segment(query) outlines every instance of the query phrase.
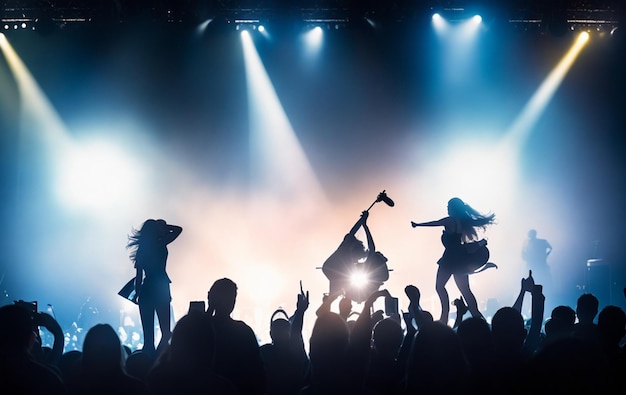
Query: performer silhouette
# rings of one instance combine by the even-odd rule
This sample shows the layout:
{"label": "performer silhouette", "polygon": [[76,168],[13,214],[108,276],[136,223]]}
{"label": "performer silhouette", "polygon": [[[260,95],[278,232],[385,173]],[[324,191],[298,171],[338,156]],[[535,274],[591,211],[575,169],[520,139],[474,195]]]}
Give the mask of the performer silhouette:
{"label": "performer silhouette", "polygon": [[[322,267],[322,271],[329,280],[330,284],[329,295],[334,295],[343,290],[345,297],[358,303],[362,303],[389,278],[389,270],[387,264],[387,258],[380,252],[375,249],[374,241],[367,223],[369,211],[376,203],[383,202],[391,208],[396,204],[383,190],[369,207],[363,211],[360,218],[345,236],[342,242],[332,255],[327,258]],[[355,234],[362,227],[365,233],[368,247],[366,250],[363,242],[356,238]],[[364,277],[361,285],[353,284],[353,276],[359,274]]]}
{"label": "performer silhouette", "polygon": [[527,238],[524,242],[522,250],[522,257],[526,264],[528,270],[532,270],[533,276],[536,279],[545,286],[551,283],[550,269],[547,260],[548,257],[552,251],[552,245],[545,239],[537,238],[537,231],[534,229],[530,229],[527,234]]}
{"label": "performer silhouette", "polygon": [[450,306],[449,297],[445,286],[452,275],[467,305],[468,309],[473,317],[485,318],[480,312],[474,295],[470,288],[469,279],[469,274],[476,273],[497,265],[489,262],[489,251],[486,246],[487,243],[485,239],[478,240],[477,229],[482,229],[495,222],[495,214],[483,215],[457,197],[449,199],[447,208],[448,216],[438,220],[418,223],[411,221],[413,227],[424,227],[443,226],[444,228],[441,238],[442,243],[445,248],[444,253],[438,261],[438,268],[435,287],[440,299],[442,309],[440,321],[447,324]]}
{"label": "performer silhouette", "polygon": [[366,224],[367,219],[369,215],[369,211],[363,211],[360,218],[346,235],[337,249],[327,258],[322,267],[322,271],[329,280],[329,294],[331,295],[341,291],[342,289],[347,292],[350,287],[351,275],[355,268],[358,261],[368,257],[368,250],[365,248],[364,243],[355,236],[356,232],[363,226],[368,243],[373,242],[371,234]]}
{"label": "performer silhouette", "polygon": [[139,230],[133,230],[126,248],[131,249],[130,258],[136,268],[135,289],[135,299],[139,306],[141,320],[144,338],[144,346],[142,351],[153,354],[155,350],[154,339],[155,328],[154,324],[155,312],[157,316],[162,337],[156,350],[161,350],[169,341],[171,337],[170,318],[170,306],[171,300],[170,285],[171,281],[166,272],[166,266],[168,255],[167,245],[176,239],[182,233],[182,227],[168,224],[163,220],[147,219]]}

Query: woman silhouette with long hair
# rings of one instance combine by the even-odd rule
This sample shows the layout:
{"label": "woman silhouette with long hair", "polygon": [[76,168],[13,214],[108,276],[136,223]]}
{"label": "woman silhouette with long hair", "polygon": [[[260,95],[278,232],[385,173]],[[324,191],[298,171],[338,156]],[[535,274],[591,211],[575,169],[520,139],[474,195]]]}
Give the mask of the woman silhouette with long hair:
{"label": "woman silhouette with long hair", "polygon": [[182,227],[168,224],[163,220],[147,219],[139,230],[134,230],[130,236],[127,246],[131,251],[130,258],[136,268],[135,287],[135,301],[139,305],[144,341],[143,352],[154,353],[155,312],[157,316],[162,337],[157,348],[159,350],[168,343],[171,337],[170,312],[171,295],[170,290],[171,281],[166,272],[166,266],[168,255],[167,245],[176,239],[182,231]]}
{"label": "woman silhouette with long hair", "polygon": [[440,321],[447,324],[450,306],[449,297],[445,286],[452,275],[467,305],[468,309],[473,317],[484,318],[480,312],[474,295],[470,288],[469,279],[469,274],[476,273],[496,265],[488,261],[489,257],[489,251],[486,246],[487,242],[483,239],[478,240],[477,229],[484,229],[495,222],[495,214],[483,215],[457,197],[449,199],[447,208],[448,216],[438,220],[418,223],[410,222],[413,227],[426,227],[443,226],[444,228],[441,238],[442,243],[445,248],[444,253],[438,261],[438,267],[435,287],[441,303],[442,309]]}

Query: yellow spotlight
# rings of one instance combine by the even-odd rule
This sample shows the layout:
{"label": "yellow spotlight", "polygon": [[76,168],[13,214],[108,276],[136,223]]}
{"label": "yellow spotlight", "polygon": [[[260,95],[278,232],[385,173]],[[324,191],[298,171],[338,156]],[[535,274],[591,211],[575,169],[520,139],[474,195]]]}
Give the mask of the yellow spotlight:
{"label": "yellow spotlight", "polygon": [[589,36],[588,32],[582,32],[577,38],[573,45],[542,83],[527,103],[522,112],[516,119],[509,129],[508,135],[506,143],[519,147],[523,142],[553,96],[585,45],[589,41]]}
{"label": "yellow spotlight", "polygon": [[4,34],[0,34],[0,50],[3,54],[16,82],[19,94],[20,112],[20,126],[22,132],[37,133],[38,137],[50,145],[50,147],[56,147],[53,151],[64,148],[64,146],[67,142],[67,129],[59,116],[36,81],[9,42]]}

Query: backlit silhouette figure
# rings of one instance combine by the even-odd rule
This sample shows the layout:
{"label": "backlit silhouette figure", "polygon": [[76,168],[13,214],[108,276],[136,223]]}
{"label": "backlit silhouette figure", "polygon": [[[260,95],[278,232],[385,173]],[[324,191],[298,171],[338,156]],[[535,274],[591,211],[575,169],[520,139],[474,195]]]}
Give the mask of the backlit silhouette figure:
{"label": "backlit silhouette figure", "polygon": [[450,306],[449,297],[445,286],[452,275],[473,317],[483,317],[479,311],[476,299],[470,288],[469,279],[469,274],[478,272],[490,267],[497,267],[492,263],[488,262],[489,256],[489,251],[486,246],[486,239],[478,240],[477,228],[483,228],[494,223],[495,219],[495,214],[483,215],[458,198],[453,198],[448,201],[448,216],[438,220],[420,223],[410,222],[413,227],[424,227],[443,226],[444,230],[441,237],[441,241],[445,248],[443,255],[438,261],[438,268],[436,280],[436,290],[440,298],[442,309],[440,321],[447,323]]}
{"label": "backlit silhouette figure", "polygon": [[534,229],[530,229],[528,233],[522,249],[522,257],[527,266],[527,269],[532,270],[533,276],[536,280],[544,285],[550,285],[550,272],[547,260],[548,257],[552,251],[552,245],[545,239],[537,238],[537,231]]}
{"label": "backlit silhouette figure", "polygon": [[159,350],[168,343],[171,337],[170,320],[170,304],[171,300],[170,285],[171,281],[166,272],[166,266],[168,255],[167,245],[176,239],[182,233],[182,227],[168,224],[163,220],[147,219],[139,230],[134,230],[130,236],[127,247],[131,249],[130,257],[136,269],[135,288],[135,294],[139,307],[144,339],[144,352],[151,353],[155,351],[154,340],[154,315],[157,315],[162,336],[158,348]]}

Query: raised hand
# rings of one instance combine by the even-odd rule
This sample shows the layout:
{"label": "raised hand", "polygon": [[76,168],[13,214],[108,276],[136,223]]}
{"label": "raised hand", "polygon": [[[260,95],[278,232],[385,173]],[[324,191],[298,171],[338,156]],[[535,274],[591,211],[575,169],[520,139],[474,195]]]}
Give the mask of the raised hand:
{"label": "raised hand", "polygon": [[457,317],[461,317],[465,315],[467,313],[468,309],[468,308],[463,299],[462,296],[453,301],[453,305],[456,307],[457,313]]}
{"label": "raised hand", "polygon": [[371,318],[372,322],[375,323],[376,323],[384,319],[384,312],[381,310],[376,310],[376,311],[372,313]]}
{"label": "raised hand", "polygon": [[416,286],[412,285],[407,285],[404,290],[406,295],[409,299],[409,301],[417,307],[419,307],[420,303],[420,297],[421,297],[419,289]]}
{"label": "raised hand", "polygon": [[545,296],[543,293],[543,286],[538,284],[537,285],[533,285],[533,286],[530,292],[533,298],[542,298],[545,302]]}
{"label": "raised hand", "polygon": [[349,316],[352,311],[352,307],[353,307],[351,299],[347,297],[343,297],[339,302],[338,306],[339,310],[339,315],[343,317],[347,320]]}
{"label": "raised hand", "polygon": [[361,220],[364,224],[366,222],[369,216],[369,211],[363,211],[361,215]]}
{"label": "raised hand", "polygon": [[305,311],[308,309],[309,305],[309,291],[304,292],[302,287],[302,283],[300,280],[300,293],[298,294],[297,301],[296,309],[300,311]]}
{"label": "raised hand", "polygon": [[529,270],[529,274],[527,278],[523,278],[521,281],[521,285],[522,291],[527,292],[532,292],[535,284],[534,280],[532,276],[532,270]]}

